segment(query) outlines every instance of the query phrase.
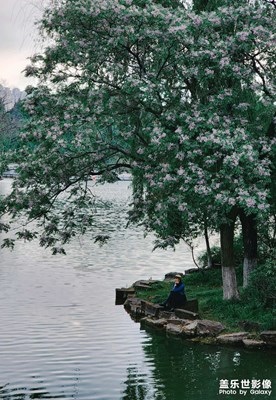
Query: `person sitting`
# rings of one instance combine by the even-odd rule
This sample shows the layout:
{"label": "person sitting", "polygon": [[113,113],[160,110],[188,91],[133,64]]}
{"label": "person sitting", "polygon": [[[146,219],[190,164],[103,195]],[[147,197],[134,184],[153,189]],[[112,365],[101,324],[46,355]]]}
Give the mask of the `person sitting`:
{"label": "person sitting", "polygon": [[185,293],[185,286],[183,282],[182,283],[182,279],[181,275],[175,275],[174,282],[172,289],[167,299],[167,300],[160,304],[162,306],[166,309],[164,310],[172,311],[176,308],[184,306],[187,300]]}

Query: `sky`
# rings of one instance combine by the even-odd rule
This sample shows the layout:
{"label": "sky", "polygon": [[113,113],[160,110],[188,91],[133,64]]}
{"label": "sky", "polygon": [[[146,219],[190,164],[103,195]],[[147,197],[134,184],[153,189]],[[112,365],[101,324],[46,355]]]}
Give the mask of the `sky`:
{"label": "sky", "polygon": [[25,67],[29,64],[28,58],[42,47],[38,41],[38,36],[37,29],[33,23],[42,16],[43,0],[0,0],[0,84],[12,88],[17,87],[23,90],[26,86],[35,83],[29,78],[25,78],[22,72]]}
{"label": "sky", "polygon": [[11,88],[16,87],[22,90],[28,85],[36,83],[32,79],[24,77],[22,72],[28,63],[28,58],[42,47],[38,41],[39,36],[36,28],[33,23],[40,18],[42,14],[43,6],[50,0],[0,0],[0,84]]}

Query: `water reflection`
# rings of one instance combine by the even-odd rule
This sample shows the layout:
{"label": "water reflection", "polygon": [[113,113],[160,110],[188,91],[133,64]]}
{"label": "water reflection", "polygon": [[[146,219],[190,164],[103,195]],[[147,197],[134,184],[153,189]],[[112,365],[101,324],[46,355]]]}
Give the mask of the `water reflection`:
{"label": "water reflection", "polygon": [[220,365],[221,354],[220,352],[217,352],[213,353],[209,353],[206,355],[206,359],[209,363],[209,368],[210,370],[215,372],[219,369]]}
{"label": "water reflection", "polygon": [[[152,365],[150,380],[152,384],[152,390],[150,399],[163,400],[181,400],[185,398],[192,400],[204,399],[208,400],[212,400],[218,396],[219,384],[220,379],[227,379],[230,381],[236,379],[240,381],[243,379],[269,379],[273,381],[275,377],[275,358],[268,352],[258,352],[242,350],[238,351],[232,348],[213,346],[215,345],[203,345],[186,341],[181,339],[168,337],[162,332],[157,332],[151,328],[145,327],[146,331],[151,338],[151,342],[143,346],[146,360]],[[144,383],[139,393],[136,389],[134,383],[138,378],[136,369],[128,370],[129,376],[127,381],[124,400],[143,400],[147,399],[147,385]],[[250,395],[246,398],[255,399],[259,399],[258,395]],[[245,398],[237,394],[234,399]],[[270,396],[262,395],[262,399],[266,399]]]}
{"label": "water reflection", "polygon": [[[114,305],[115,287],[126,286],[139,279],[149,278],[160,279],[170,270],[183,270],[192,266],[190,251],[183,245],[175,252],[158,250],[152,253],[152,237],[144,238],[142,230],[135,228],[124,229],[122,208],[128,201],[129,193],[127,181],[116,184],[97,188],[98,194],[111,201],[109,212],[99,210],[96,233],[101,232],[103,226],[109,228],[117,217],[116,227],[107,246],[100,247],[94,243],[89,235],[71,243],[65,256],[53,256],[35,243],[19,243],[13,253],[6,249],[1,250],[0,269],[0,399],[33,399],[37,398],[52,399],[56,398],[86,400],[211,400],[216,399],[219,379],[251,378],[272,379],[273,367],[271,354],[199,345],[167,338],[155,332],[140,330],[140,325],[131,320],[122,307]],[[9,191],[8,182],[0,181],[0,192]]]}
{"label": "water reflection", "polygon": [[[13,388],[9,389],[9,384],[6,385],[2,387],[0,385],[0,389],[1,399],[6,400],[18,400],[41,399],[64,399],[64,394],[57,395],[55,394],[50,394],[44,386],[41,386],[37,385],[33,387],[25,388],[27,387],[18,387],[14,389]],[[38,383],[42,385],[43,385],[43,381]]]}
{"label": "water reflection", "polygon": [[155,398],[155,394],[154,387],[149,383],[148,376],[144,376],[139,373],[137,367],[128,367],[127,370],[127,378],[124,383],[125,389],[122,396],[122,400],[149,400]]}
{"label": "water reflection", "polygon": [[240,358],[241,354],[238,352],[236,352],[234,353],[233,362],[235,366],[239,366],[241,361]]}

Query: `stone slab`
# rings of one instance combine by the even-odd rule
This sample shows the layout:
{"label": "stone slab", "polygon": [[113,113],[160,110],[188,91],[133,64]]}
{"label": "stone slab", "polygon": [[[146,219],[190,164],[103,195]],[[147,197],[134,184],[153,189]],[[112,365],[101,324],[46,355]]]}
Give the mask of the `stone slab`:
{"label": "stone slab", "polygon": [[265,346],[265,342],[261,340],[245,339],[243,339],[243,343],[246,348],[261,348]]}
{"label": "stone slab", "polygon": [[183,327],[182,325],[178,325],[170,323],[171,324],[167,324],[166,329],[166,333],[172,335],[181,336],[183,332]]}
{"label": "stone slab", "polygon": [[152,316],[157,318],[159,315],[160,310],[163,310],[163,307],[159,305],[143,300],[141,300],[141,309],[145,316]]}
{"label": "stone slab", "polygon": [[116,293],[115,301],[115,305],[122,305],[124,304],[126,300],[129,295],[134,295],[135,293],[135,289],[131,287],[129,288],[117,288],[115,293]]}
{"label": "stone slab", "polygon": [[195,313],[198,313],[199,308],[198,304],[198,300],[196,299],[191,299],[187,300],[184,306],[180,307],[180,309],[184,309]]}
{"label": "stone slab", "polygon": [[180,308],[176,309],[175,308],[174,312],[176,316],[177,317],[181,319],[187,319],[192,320],[199,319],[199,315],[198,314],[185,309],[178,309]]}
{"label": "stone slab", "polygon": [[260,336],[262,340],[266,342],[269,346],[276,347],[276,331],[272,331],[267,330],[269,331],[264,331],[260,333]]}
{"label": "stone slab", "polygon": [[198,319],[200,320],[196,320],[193,322],[195,325],[195,332],[197,336],[215,336],[222,332],[225,328],[225,326],[221,323],[217,321],[203,319],[203,320]]}
{"label": "stone slab", "polygon": [[248,335],[248,332],[238,332],[236,333],[224,334],[217,336],[217,341],[218,343],[227,344],[242,344],[244,339],[247,339]]}
{"label": "stone slab", "polygon": [[147,317],[143,319],[143,323],[148,326],[152,326],[152,327],[161,329],[165,327],[167,324],[167,320],[163,318],[159,319],[155,319]]}

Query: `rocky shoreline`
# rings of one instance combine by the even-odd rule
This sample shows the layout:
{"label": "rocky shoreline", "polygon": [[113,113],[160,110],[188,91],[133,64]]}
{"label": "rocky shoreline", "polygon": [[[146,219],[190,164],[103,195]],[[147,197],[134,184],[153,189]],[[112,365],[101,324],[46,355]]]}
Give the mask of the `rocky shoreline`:
{"label": "rocky shoreline", "polygon": [[163,307],[137,297],[137,290],[141,289],[145,290],[151,286],[155,281],[140,281],[136,282],[129,288],[124,288],[116,289],[116,304],[123,304],[125,309],[136,322],[140,322],[142,327],[149,327],[163,331],[168,335],[178,337],[195,342],[210,344],[232,345],[253,349],[276,348],[276,331],[262,331],[256,339],[256,335],[246,331],[236,332],[225,332],[226,328],[221,322],[205,319],[201,319],[198,313],[198,303],[197,299],[188,300],[183,308],[176,309],[172,312],[164,311]]}

